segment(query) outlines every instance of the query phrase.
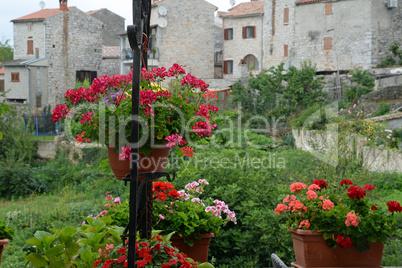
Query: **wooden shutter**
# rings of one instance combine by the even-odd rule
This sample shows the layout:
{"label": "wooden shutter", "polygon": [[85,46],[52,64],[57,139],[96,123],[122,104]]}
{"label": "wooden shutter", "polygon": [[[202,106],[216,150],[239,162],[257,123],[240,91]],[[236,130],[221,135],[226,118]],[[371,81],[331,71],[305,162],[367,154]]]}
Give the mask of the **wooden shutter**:
{"label": "wooden shutter", "polygon": [[4,80],[0,80],[0,92],[4,92],[4,86],[5,88],[4,84]]}
{"label": "wooden shutter", "polygon": [[224,40],[228,40],[228,29],[224,29]]}
{"label": "wooden shutter", "polygon": [[34,53],[33,44],[33,40],[28,40],[27,43],[27,54],[29,55],[33,55]]}
{"label": "wooden shutter", "polygon": [[332,37],[324,37],[324,50],[332,50]]}
{"label": "wooden shutter", "polygon": [[288,24],[289,22],[289,7],[285,7],[284,10],[284,24]]}
{"label": "wooden shutter", "polygon": [[288,57],[288,45],[284,45],[284,57]]}
{"label": "wooden shutter", "polygon": [[247,37],[247,27],[243,27],[242,30],[242,35],[243,39],[246,39]]}
{"label": "wooden shutter", "polygon": [[252,28],[252,38],[255,38],[255,26],[250,27]]}
{"label": "wooden shutter", "polygon": [[333,6],[332,5],[334,4],[330,3],[326,3],[325,8],[325,15],[332,15],[333,13],[332,8]]}
{"label": "wooden shutter", "polygon": [[19,73],[18,72],[15,72],[11,73],[11,82],[19,82]]}
{"label": "wooden shutter", "polygon": [[227,74],[228,72],[228,61],[223,61],[224,65],[223,63],[223,70],[224,74]]}

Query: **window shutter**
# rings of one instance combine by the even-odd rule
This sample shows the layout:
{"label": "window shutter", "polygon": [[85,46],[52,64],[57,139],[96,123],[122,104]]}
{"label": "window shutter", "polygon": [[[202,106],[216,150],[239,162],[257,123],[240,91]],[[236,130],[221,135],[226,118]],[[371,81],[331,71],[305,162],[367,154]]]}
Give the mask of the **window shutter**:
{"label": "window shutter", "polygon": [[17,72],[13,72],[15,73],[11,73],[11,82],[19,82],[19,73]]}
{"label": "window shutter", "polygon": [[288,45],[284,45],[284,57],[288,57]]}
{"label": "window shutter", "polygon": [[244,40],[247,36],[247,27],[243,27],[242,30],[242,36]]}
{"label": "window shutter", "polygon": [[0,80],[0,92],[4,92],[4,86],[5,88],[4,84],[4,80]]}
{"label": "window shutter", "polygon": [[283,20],[284,24],[290,23],[289,22],[289,7],[285,7],[284,10],[284,22]]}
{"label": "window shutter", "polygon": [[29,55],[33,55],[34,53],[33,44],[33,40],[28,40],[27,43],[27,54]]}
{"label": "window shutter", "polygon": [[332,9],[332,5],[334,4],[330,3],[326,3],[325,8],[325,15],[331,15],[333,14]]}
{"label": "window shutter", "polygon": [[252,26],[252,38],[255,38],[255,26]]}
{"label": "window shutter", "polygon": [[332,50],[332,37],[324,37],[324,50]]}
{"label": "window shutter", "polygon": [[224,29],[224,40],[228,40],[228,29]]}
{"label": "window shutter", "polygon": [[227,74],[228,70],[228,61],[224,61],[223,64],[224,62],[223,66],[223,70],[224,74]]}

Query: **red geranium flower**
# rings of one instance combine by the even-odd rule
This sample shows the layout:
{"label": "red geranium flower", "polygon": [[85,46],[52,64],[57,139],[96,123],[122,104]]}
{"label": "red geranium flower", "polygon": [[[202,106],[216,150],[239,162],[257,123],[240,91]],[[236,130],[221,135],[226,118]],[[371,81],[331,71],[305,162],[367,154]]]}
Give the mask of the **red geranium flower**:
{"label": "red geranium flower", "polygon": [[376,188],[372,185],[366,184],[363,188],[363,190],[372,190]]}
{"label": "red geranium flower", "polygon": [[350,186],[347,194],[350,199],[354,199],[354,198],[358,199],[362,199],[366,194],[366,192],[364,190],[357,186]]}
{"label": "red geranium flower", "polygon": [[377,210],[377,207],[374,205],[373,205],[370,210]]}
{"label": "red geranium flower", "polygon": [[325,188],[328,186],[326,182],[324,181],[326,180],[315,180],[311,183],[314,184],[315,184],[319,186],[321,190],[322,189]]}
{"label": "red geranium flower", "polygon": [[340,183],[341,186],[345,184],[348,185],[352,185],[353,184],[351,180],[345,179],[343,179]]}
{"label": "red geranium flower", "polygon": [[385,204],[387,204],[388,208],[389,211],[393,213],[396,212],[402,212],[402,208],[399,202],[395,201],[389,201]]}
{"label": "red geranium flower", "polygon": [[340,248],[348,248],[353,245],[352,244],[352,243],[349,237],[344,238],[343,234],[342,236],[340,236],[338,234],[337,239],[337,243]]}

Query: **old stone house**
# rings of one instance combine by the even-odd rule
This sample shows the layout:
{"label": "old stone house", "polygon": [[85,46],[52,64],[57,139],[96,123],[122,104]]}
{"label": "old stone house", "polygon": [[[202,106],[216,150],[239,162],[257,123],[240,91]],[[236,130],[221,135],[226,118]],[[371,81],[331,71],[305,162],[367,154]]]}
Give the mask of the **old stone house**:
{"label": "old stone house", "polygon": [[263,66],[263,61],[262,63],[264,45],[263,41],[264,1],[253,1],[239,4],[228,10],[228,12],[219,12],[219,16],[222,18],[224,35],[223,48],[223,78],[234,78],[247,77],[250,72],[255,73],[260,72]]}
{"label": "old stone house", "polygon": [[[216,44],[214,36],[218,26],[215,25],[214,13],[218,8],[204,0],[188,0],[184,1],[178,0],[162,0],[160,1],[153,1],[151,12],[151,33],[149,37],[148,50],[148,64],[150,68],[157,67],[169,67],[176,63],[184,67],[186,72],[201,78],[214,78],[214,66],[215,44]],[[126,32],[120,34],[121,40],[121,50],[122,56],[121,69],[121,73],[127,73],[130,69],[132,62],[132,52],[128,44]]]}
{"label": "old stone house", "polygon": [[285,62],[287,66],[292,65],[299,66],[304,60],[310,60],[317,65],[318,71],[351,70],[357,68],[370,69],[386,57],[390,45],[394,42],[402,43],[402,0],[389,0],[385,1],[371,0],[300,0],[296,1],[290,0],[265,0],[264,15],[264,67],[276,66],[281,62]]}
{"label": "old stone house", "polygon": [[[118,59],[114,59],[114,68],[109,68],[104,62],[103,41],[108,39],[105,28],[110,26],[96,18],[96,11],[89,15],[75,7],[67,7],[67,1],[61,1],[59,9],[44,9],[16,19],[12,20],[14,28],[14,60],[4,63],[5,69],[5,90],[10,92],[5,96],[10,103],[24,103],[34,110],[40,110],[49,105],[53,107],[62,101],[63,95],[67,89],[74,87],[77,80],[83,81],[86,77],[91,80],[99,75],[106,74],[111,69],[118,70]],[[120,27],[124,27],[124,19],[120,17]],[[106,43],[113,46],[119,43],[116,38],[116,42]]]}

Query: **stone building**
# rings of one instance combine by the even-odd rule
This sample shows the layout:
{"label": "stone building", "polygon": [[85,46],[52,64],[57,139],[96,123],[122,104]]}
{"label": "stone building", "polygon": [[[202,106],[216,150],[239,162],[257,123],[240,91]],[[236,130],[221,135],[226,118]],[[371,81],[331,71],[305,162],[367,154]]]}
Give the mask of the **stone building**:
{"label": "stone building", "polygon": [[[32,110],[40,110],[49,105],[53,107],[62,101],[66,90],[74,87],[77,80],[83,81],[86,77],[91,81],[96,77],[103,74],[107,74],[108,70],[112,70],[105,62],[103,39],[109,44],[110,34],[106,34],[104,23],[96,18],[96,12],[90,15],[74,7],[67,7],[67,1],[63,1],[58,9],[44,9],[16,19],[12,20],[14,28],[14,60],[4,63],[5,69],[5,91],[10,90],[5,97],[11,103],[19,103],[28,104]],[[118,67],[118,60],[114,59],[115,71]],[[123,23],[124,28],[124,19],[118,16]],[[117,44],[110,42],[111,46]]]}
{"label": "stone building", "polygon": [[370,69],[381,61],[389,54],[388,49],[393,42],[402,43],[402,0],[390,0],[386,1],[370,0],[299,0],[295,2],[287,0],[265,0],[264,15],[264,63],[265,67],[275,66],[284,61],[287,66],[292,65],[299,66],[304,60],[310,60],[317,65],[318,71],[350,70],[357,68]]}
{"label": "stone building", "polygon": [[5,69],[3,65],[2,65],[0,61],[0,94],[4,92],[5,91],[4,82],[4,75]]}
{"label": "stone building", "polygon": [[263,66],[263,52],[265,44],[263,39],[264,5],[264,1],[253,1],[239,4],[232,8],[227,12],[219,12],[219,16],[222,18],[224,35],[223,48],[223,78],[236,78],[247,77],[251,71],[251,73],[256,73],[260,72]]}
{"label": "stone building", "polygon": [[[214,13],[218,8],[204,0],[188,0],[184,1],[178,0],[162,0],[160,1],[153,1],[151,12],[151,33],[149,37],[148,50],[148,65],[150,68],[157,67],[169,67],[176,63],[182,66],[187,72],[201,79],[214,78],[214,66],[215,41],[214,37],[216,29],[214,18]],[[132,62],[132,52],[128,44],[126,32],[120,34],[121,40],[121,73],[127,73],[130,69]]]}

